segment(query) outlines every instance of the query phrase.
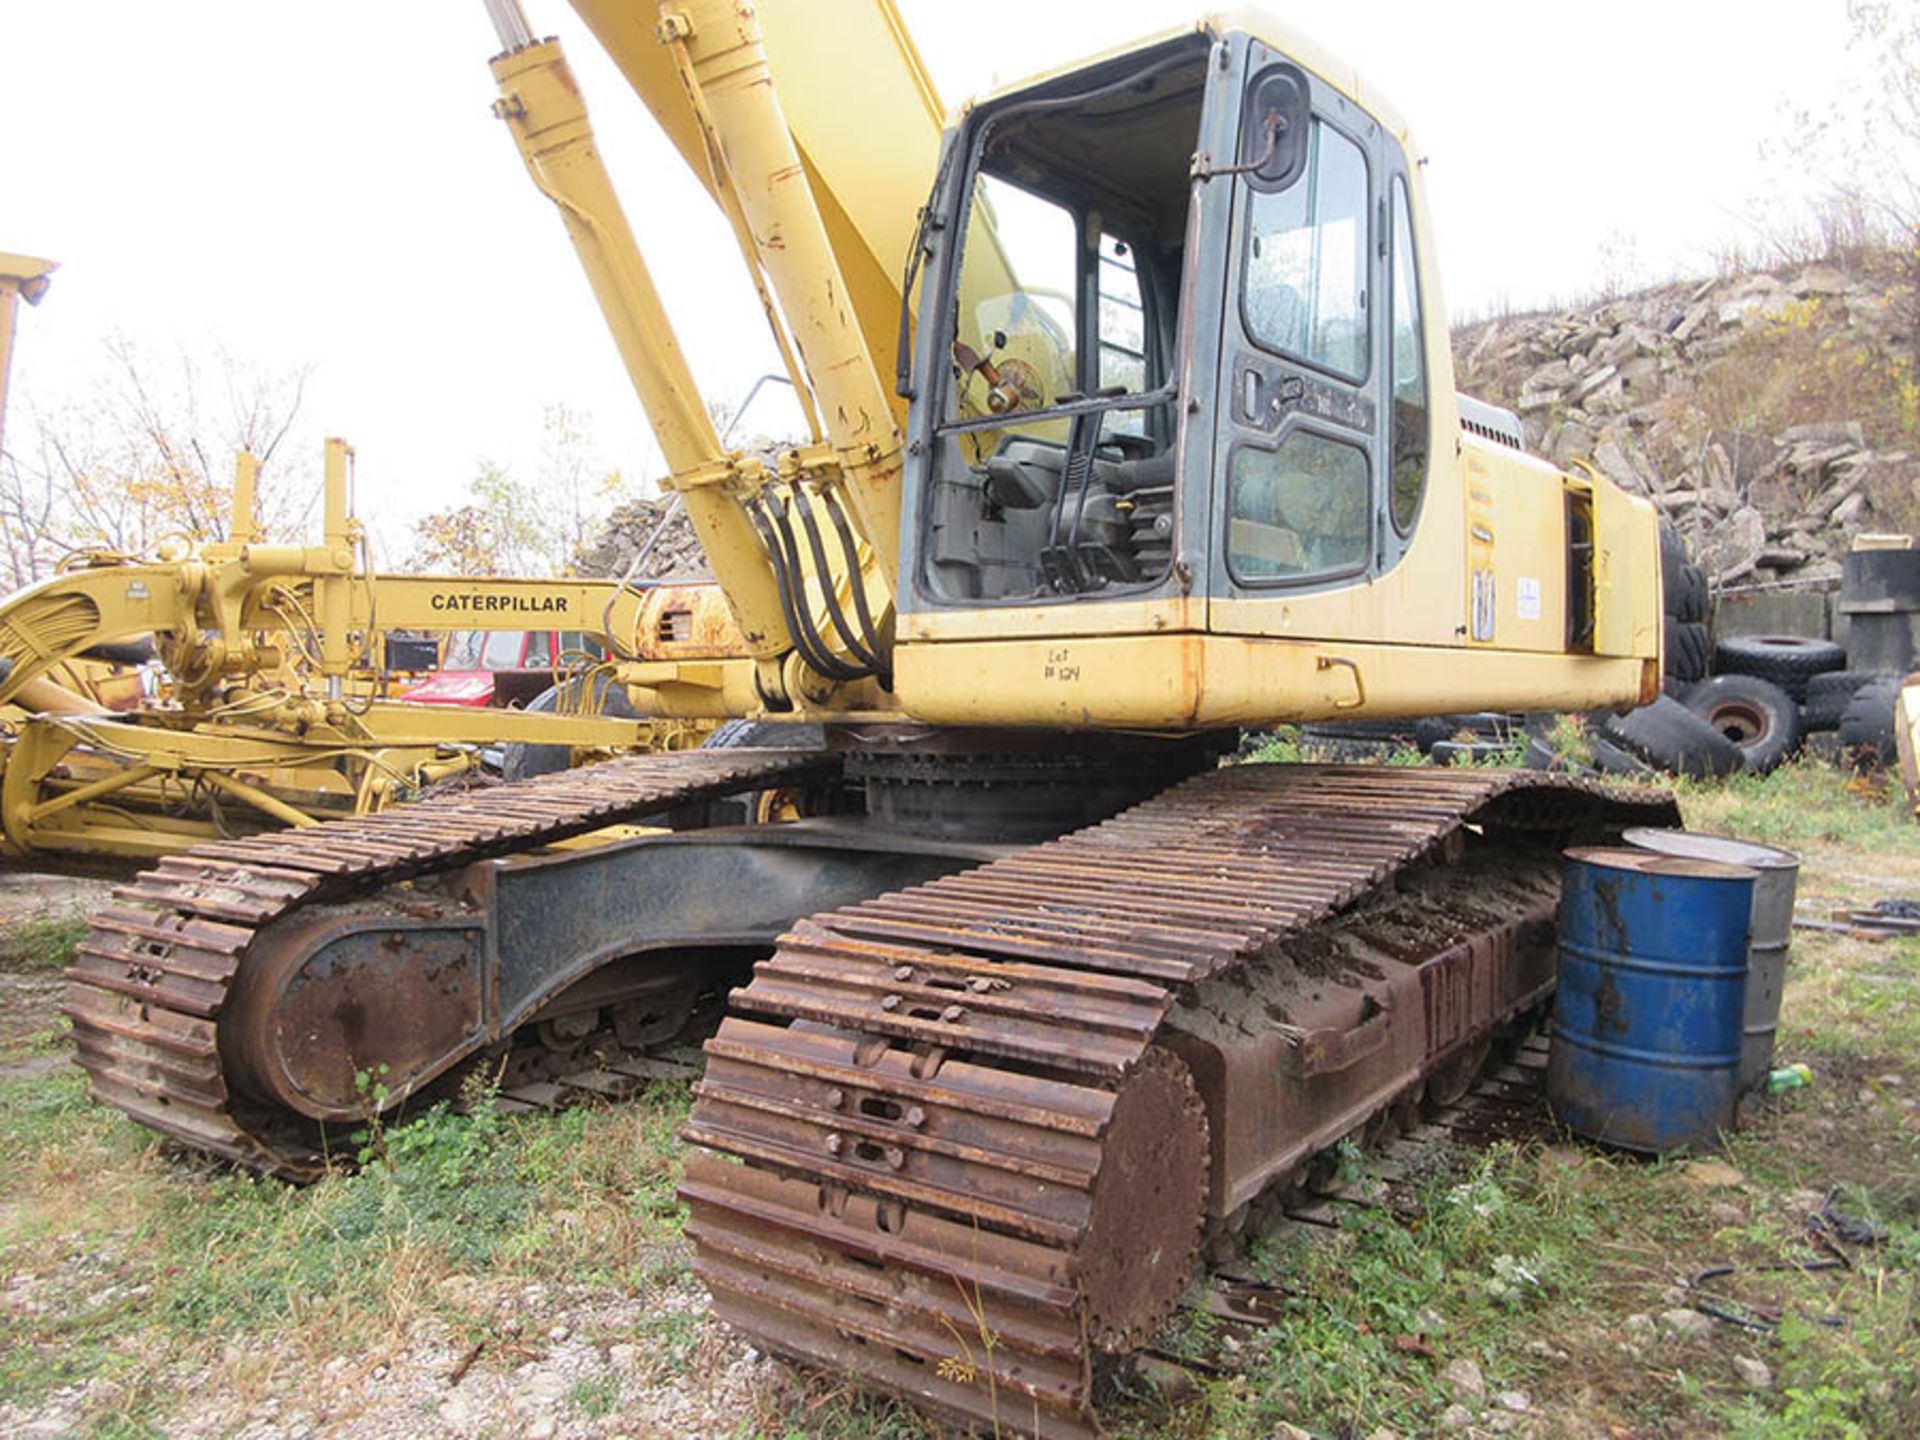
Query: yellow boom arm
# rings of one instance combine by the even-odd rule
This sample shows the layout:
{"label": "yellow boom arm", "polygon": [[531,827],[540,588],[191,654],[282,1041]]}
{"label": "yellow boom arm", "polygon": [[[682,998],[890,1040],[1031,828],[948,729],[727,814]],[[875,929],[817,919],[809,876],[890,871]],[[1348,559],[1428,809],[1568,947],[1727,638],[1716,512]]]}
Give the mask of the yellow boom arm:
{"label": "yellow boom arm", "polygon": [[[889,0],[836,5],[834,26],[807,25],[795,12],[769,36],[754,7],[709,0],[662,8],[654,25],[636,7],[586,3],[577,6],[730,220],[816,439],[769,464],[708,444],[710,431],[686,422],[693,383],[594,145],[578,92],[554,41],[535,42],[514,0],[487,0],[505,51],[493,63],[505,119],[536,184],[560,210],[674,472],[666,483],[680,493],[759,670],[758,693],[777,708],[832,702],[839,708],[872,709],[891,676],[893,578],[898,572],[903,410],[876,361],[893,343],[913,213],[899,204],[901,174],[930,176],[939,138],[939,105]],[[871,60],[857,98],[836,77],[848,73],[850,46]],[[831,42],[835,65],[813,52]]]}

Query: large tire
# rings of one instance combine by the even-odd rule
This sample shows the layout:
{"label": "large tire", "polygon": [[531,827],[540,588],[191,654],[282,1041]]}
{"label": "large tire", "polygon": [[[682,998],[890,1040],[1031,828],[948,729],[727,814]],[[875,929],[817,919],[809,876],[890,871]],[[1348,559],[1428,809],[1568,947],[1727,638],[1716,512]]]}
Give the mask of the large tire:
{"label": "large tire", "polygon": [[[584,710],[606,718],[635,719],[641,718],[631,704],[623,687],[616,685],[603,673],[593,678],[594,704],[583,707],[579,702],[585,680],[580,677],[571,678],[545,690],[524,708],[530,713],[556,713],[563,693],[566,697],[565,713],[578,713]],[[514,742],[501,747],[501,769],[502,779],[510,782],[565,770],[572,764],[571,746]]]}
{"label": "large tire", "polygon": [[1897,763],[1897,753],[1895,733],[1897,704],[1902,681],[1899,676],[1877,675],[1856,692],[1844,711],[1838,730],[1838,739],[1843,752],[1850,762],[1862,769],[1884,768]]}
{"label": "large tire", "polygon": [[[704,824],[712,825],[768,822],[807,815],[836,813],[835,785],[795,788],[782,787],[745,793],[709,802],[704,809]],[[762,721],[738,719],[722,723],[702,743],[702,748],[822,749],[826,743],[824,726],[818,723]]]}
{"label": "large tire", "polygon": [[1665,678],[1691,684],[1708,676],[1711,650],[1707,628],[1704,624],[1682,621],[1669,615],[1665,622]]}
{"label": "large tire", "polygon": [[1690,563],[1683,567],[1683,581],[1674,612],[1676,618],[1689,623],[1704,623],[1709,619],[1710,599],[1708,579],[1703,567]]}
{"label": "large tire", "polygon": [[1845,669],[1847,656],[1843,647],[1830,641],[1794,636],[1737,636],[1722,641],[1714,648],[1713,667],[1716,673],[1749,675],[1774,682],[1797,702],[1806,700],[1808,683],[1813,675]]}
{"label": "large tire", "polygon": [[1662,518],[1658,527],[1663,598],[1663,614],[1678,615],[1680,592],[1684,584],[1682,571],[1688,562],[1687,547],[1676,526],[1669,520]]}
{"label": "large tire", "polygon": [[1738,746],[1744,756],[1744,770],[1767,774],[1795,751],[1804,735],[1800,711],[1793,698],[1777,685],[1757,677],[1737,674],[1714,676],[1697,684],[1684,699],[1685,706]]}
{"label": "large tire", "polygon": [[1802,711],[1804,728],[1811,733],[1837,730],[1848,705],[1858,690],[1878,677],[1874,672],[1845,670],[1824,672],[1811,677],[1808,682],[1806,700]]}
{"label": "large tire", "polygon": [[1740,748],[1678,701],[1664,695],[1651,704],[1619,717],[1606,712],[1599,723],[1604,737],[1634,757],[1658,769],[1693,778],[1720,778],[1740,771],[1744,762]]}
{"label": "large tire", "polygon": [[1652,766],[1600,735],[1593,735],[1588,742],[1595,768],[1602,774],[1641,779],[1654,778],[1659,772]]}
{"label": "large tire", "polygon": [[1709,599],[1707,578],[1703,569],[1689,560],[1685,541],[1671,522],[1663,520],[1660,525],[1660,538],[1663,594],[1663,614],[1689,624],[1707,621]]}

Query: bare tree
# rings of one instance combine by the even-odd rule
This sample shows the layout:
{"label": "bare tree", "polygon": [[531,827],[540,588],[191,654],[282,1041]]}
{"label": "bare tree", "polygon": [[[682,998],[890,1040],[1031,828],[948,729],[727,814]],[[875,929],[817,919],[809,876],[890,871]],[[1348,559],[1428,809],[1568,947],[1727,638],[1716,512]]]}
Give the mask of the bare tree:
{"label": "bare tree", "polygon": [[144,556],[169,535],[199,543],[224,537],[227,530],[234,455],[245,448],[262,461],[257,520],[262,534],[288,539],[301,532],[317,508],[319,451],[294,439],[311,367],[275,372],[218,353],[210,362],[186,352],[157,360],[123,337],[104,342],[102,368],[80,392],[50,406],[28,405],[24,425],[17,415],[0,467],[0,580],[15,588],[44,577],[68,553],[93,549]]}

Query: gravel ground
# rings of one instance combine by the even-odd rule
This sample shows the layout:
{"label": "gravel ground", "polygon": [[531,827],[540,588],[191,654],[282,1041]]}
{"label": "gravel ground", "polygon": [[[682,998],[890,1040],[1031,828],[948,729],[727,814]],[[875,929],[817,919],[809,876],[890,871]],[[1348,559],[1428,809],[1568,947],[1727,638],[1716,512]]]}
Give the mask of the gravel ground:
{"label": "gravel ground", "polygon": [[[707,1317],[707,1296],[692,1280],[639,1297],[611,1298],[604,1289],[494,1286],[484,1279],[456,1276],[441,1282],[442,1295],[484,1320],[477,1344],[453,1333],[442,1320],[421,1321],[401,1346],[315,1362],[288,1344],[252,1352],[229,1345],[212,1366],[177,1368],[154,1377],[155,1388],[181,1398],[164,1422],[167,1436],[271,1440],[410,1440],[414,1437],[524,1437],[528,1440],[614,1440],[618,1437],[702,1437],[735,1432],[744,1416],[768,1412],[781,1377],[774,1363]],[[45,1275],[17,1278],[0,1296],[0,1308],[27,1315],[53,1305],[70,1312],[141,1298],[102,1280],[112,1256],[78,1256]],[[100,1378],[51,1393],[29,1407],[0,1402],[0,1435],[52,1439],[76,1434],[125,1395],[116,1381]],[[644,1323],[679,1314],[689,1316],[686,1348],[637,1345],[630,1339]]]}

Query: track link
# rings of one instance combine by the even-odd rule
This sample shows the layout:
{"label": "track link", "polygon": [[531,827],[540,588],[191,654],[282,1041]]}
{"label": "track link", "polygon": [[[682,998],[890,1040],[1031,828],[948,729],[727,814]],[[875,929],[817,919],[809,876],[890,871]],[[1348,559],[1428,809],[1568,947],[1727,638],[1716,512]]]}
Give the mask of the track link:
{"label": "track link", "polygon": [[1101,824],[988,865],[801,922],[731,998],[732,1012],[707,1046],[708,1067],[684,1136],[707,1152],[689,1157],[683,1190],[700,1273],[720,1315],[779,1353],[850,1375],[966,1424],[1055,1438],[1099,1433],[1093,1396],[1096,1355],[1135,1348],[1169,1313],[1197,1258],[1207,1191],[1208,1119],[1186,1066],[1161,1043],[1175,1002],[1335,917],[1418,860],[1464,846],[1463,827],[1534,834],[1550,844],[1581,832],[1678,819],[1671,798],[1533,773],[1254,764],[1203,774]]}
{"label": "track link", "polygon": [[314,1179],[329,1161],[310,1128],[249,1102],[232,1084],[222,1051],[221,1016],[260,929],[302,906],[339,899],[495,856],[513,855],[584,832],[742,790],[808,782],[833,772],[838,761],[823,752],[731,749],[636,756],[511,784],[427,799],[405,809],[193,848],[115,889],[115,903],[97,914],[70,967],[64,1012],[73,1022],[77,1062],[90,1074],[94,1096],[185,1145],[285,1179]]}

